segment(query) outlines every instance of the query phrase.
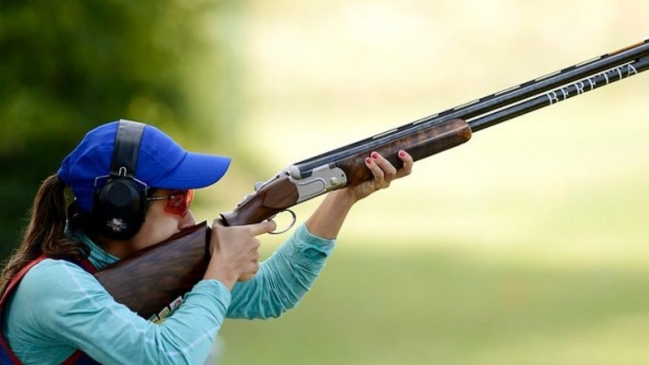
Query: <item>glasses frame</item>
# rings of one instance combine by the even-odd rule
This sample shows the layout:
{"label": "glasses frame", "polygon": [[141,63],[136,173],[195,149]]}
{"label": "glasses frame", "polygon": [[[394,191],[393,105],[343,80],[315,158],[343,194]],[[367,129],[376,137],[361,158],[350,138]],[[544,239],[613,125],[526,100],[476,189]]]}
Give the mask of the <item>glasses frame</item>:
{"label": "glasses frame", "polygon": [[173,190],[170,194],[161,196],[154,196],[146,198],[147,202],[151,201],[168,200],[164,208],[165,212],[183,217],[186,216],[190,209],[190,207],[193,201],[194,193],[194,189],[189,189],[187,190]]}

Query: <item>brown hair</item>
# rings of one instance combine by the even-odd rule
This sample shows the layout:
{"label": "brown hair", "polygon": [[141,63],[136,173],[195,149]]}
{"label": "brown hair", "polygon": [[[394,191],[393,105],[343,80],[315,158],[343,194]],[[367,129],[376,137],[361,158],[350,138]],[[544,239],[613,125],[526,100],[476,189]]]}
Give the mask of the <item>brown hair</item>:
{"label": "brown hair", "polygon": [[89,249],[85,244],[72,239],[65,234],[66,222],[68,218],[67,213],[65,191],[66,183],[55,174],[47,178],[41,185],[37,193],[31,210],[29,223],[24,232],[21,244],[7,260],[1,274],[0,281],[0,293],[4,291],[9,281],[27,264],[42,254],[54,258],[65,258],[73,260],[80,260],[88,255]]}

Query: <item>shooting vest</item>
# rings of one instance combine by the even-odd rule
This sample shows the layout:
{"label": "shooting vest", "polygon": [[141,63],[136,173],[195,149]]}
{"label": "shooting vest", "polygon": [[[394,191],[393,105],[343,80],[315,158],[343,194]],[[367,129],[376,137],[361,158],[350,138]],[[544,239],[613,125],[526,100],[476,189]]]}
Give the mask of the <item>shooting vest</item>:
{"label": "shooting vest", "polygon": [[[26,273],[36,264],[47,258],[45,255],[41,255],[41,256],[32,261],[19,271],[17,275],[9,282],[5,291],[0,298],[0,316],[4,309],[8,299]],[[11,364],[18,365],[22,364],[9,347],[3,335],[0,330],[0,364]],[[67,359],[61,365],[70,365],[74,364],[83,365],[99,364],[81,351],[77,350]],[[74,263],[91,273],[96,271],[94,267],[86,260],[79,263]]]}

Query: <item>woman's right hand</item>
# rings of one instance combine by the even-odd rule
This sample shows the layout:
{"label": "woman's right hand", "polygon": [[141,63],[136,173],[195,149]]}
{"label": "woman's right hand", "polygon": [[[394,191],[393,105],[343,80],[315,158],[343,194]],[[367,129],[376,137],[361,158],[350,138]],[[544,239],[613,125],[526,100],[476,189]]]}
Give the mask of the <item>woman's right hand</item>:
{"label": "woman's right hand", "polygon": [[256,236],[276,230],[276,223],[272,221],[267,221],[255,224],[225,227],[218,218],[213,223],[210,243],[211,259],[203,279],[213,279],[218,280],[222,283],[229,289],[238,281],[243,281],[251,279],[259,269],[259,252],[260,242]]}

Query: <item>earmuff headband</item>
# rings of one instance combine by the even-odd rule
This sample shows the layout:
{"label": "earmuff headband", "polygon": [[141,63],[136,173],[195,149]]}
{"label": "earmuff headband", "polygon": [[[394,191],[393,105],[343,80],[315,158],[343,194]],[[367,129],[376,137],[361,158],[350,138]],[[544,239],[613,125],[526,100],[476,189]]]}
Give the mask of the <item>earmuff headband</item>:
{"label": "earmuff headband", "polygon": [[111,161],[110,176],[123,176],[133,178],[135,174],[139,152],[139,146],[142,138],[145,124],[126,120],[120,120],[118,128]]}

